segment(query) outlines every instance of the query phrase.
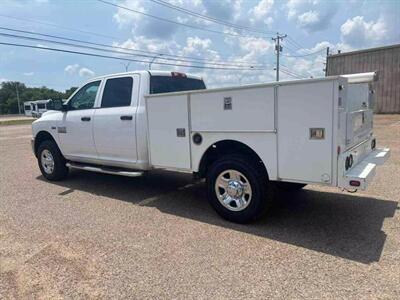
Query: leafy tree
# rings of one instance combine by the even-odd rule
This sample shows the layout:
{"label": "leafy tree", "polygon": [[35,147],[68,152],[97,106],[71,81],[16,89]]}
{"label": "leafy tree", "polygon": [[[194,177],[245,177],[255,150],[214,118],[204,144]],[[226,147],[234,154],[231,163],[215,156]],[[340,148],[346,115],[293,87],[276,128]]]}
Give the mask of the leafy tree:
{"label": "leafy tree", "polygon": [[0,114],[18,114],[18,110],[17,89],[19,96],[20,100],[21,112],[23,111],[23,102],[28,101],[32,101],[44,99],[66,99],[78,88],[72,87],[68,89],[64,93],[48,88],[44,86],[38,88],[34,88],[26,87],[24,83],[10,81],[8,82],[2,82],[0,89]]}
{"label": "leafy tree", "polygon": [[71,87],[71,88],[66,90],[65,93],[65,99],[69,98],[78,88],[79,87]]}

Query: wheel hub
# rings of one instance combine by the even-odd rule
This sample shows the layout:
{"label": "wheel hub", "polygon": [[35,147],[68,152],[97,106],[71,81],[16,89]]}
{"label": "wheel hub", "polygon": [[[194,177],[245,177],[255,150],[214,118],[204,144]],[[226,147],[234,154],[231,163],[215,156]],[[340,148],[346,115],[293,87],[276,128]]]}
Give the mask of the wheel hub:
{"label": "wheel hub", "polygon": [[41,156],[41,163],[44,170],[47,174],[52,174],[54,169],[54,159],[50,151],[46,149],[42,151]]}
{"label": "wheel hub", "polygon": [[243,186],[239,181],[233,180],[228,181],[227,192],[230,197],[237,198],[241,197],[243,194]]}
{"label": "wheel hub", "polygon": [[252,198],[252,188],[249,181],[244,174],[236,170],[229,169],[222,172],[217,178],[215,184],[215,192],[218,199],[223,206],[228,209],[232,211],[241,211],[245,209],[250,203]]}

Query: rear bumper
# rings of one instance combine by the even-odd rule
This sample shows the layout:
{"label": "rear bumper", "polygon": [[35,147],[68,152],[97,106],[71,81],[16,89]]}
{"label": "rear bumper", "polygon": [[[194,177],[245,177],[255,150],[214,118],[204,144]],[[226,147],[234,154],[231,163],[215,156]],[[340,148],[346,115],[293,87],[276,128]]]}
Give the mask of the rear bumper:
{"label": "rear bumper", "polygon": [[345,173],[339,182],[339,187],[347,189],[356,189],[365,190],[372,181],[376,173],[376,167],[383,164],[390,156],[390,148],[385,148],[383,149],[375,149],[367,155],[353,167]]}

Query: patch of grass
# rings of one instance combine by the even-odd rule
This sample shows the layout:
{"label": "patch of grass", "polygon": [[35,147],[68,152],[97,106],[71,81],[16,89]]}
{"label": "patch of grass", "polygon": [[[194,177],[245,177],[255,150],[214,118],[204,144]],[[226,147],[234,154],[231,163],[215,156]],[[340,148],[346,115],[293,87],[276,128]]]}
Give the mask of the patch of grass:
{"label": "patch of grass", "polygon": [[30,124],[35,120],[33,119],[18,119],[14,120],[0,120],[0,126],[18,125],[29,124]]}

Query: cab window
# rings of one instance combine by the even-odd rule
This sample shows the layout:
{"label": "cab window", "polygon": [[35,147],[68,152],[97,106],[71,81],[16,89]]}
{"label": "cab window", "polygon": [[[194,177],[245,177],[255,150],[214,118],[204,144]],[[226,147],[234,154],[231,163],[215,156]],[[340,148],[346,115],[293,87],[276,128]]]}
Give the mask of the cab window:
{"label": "cab window", "polygon": [[87,84],[80,89],[73,97],[69,102],[69,109],[72,110],[76,110],[89,109],[93,108],[98,90],[101,81],[96,81]]}
{"label": "cab window", "polygon": [[130,106],[131,102],[132,95],[133,79],[132,77],[121,77],[117,78],[112,78],[107,80],[104,88],[101,105],[102,108],[129,106]]}

